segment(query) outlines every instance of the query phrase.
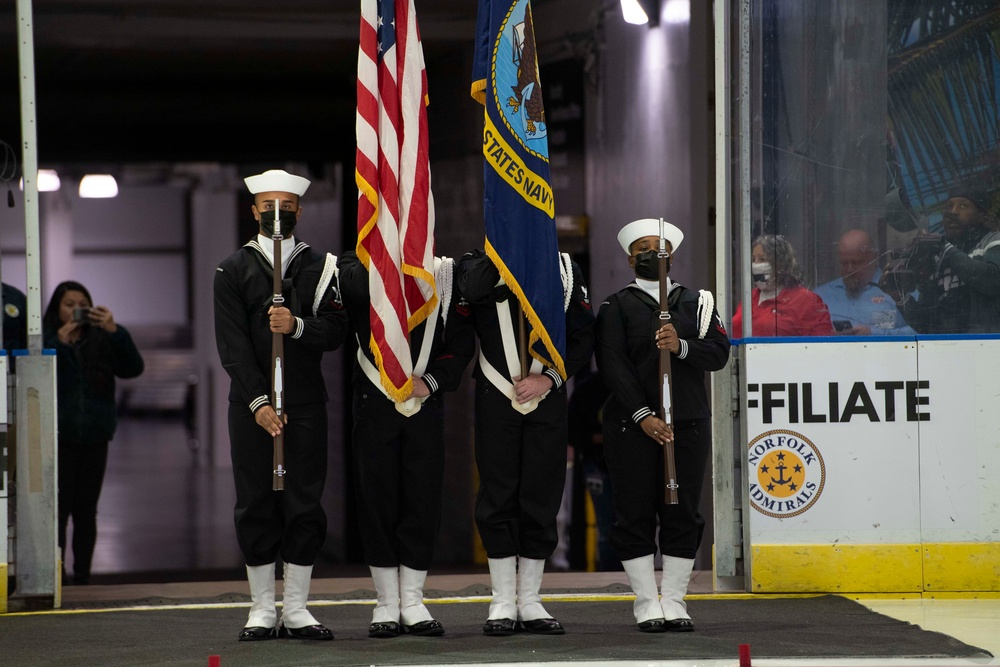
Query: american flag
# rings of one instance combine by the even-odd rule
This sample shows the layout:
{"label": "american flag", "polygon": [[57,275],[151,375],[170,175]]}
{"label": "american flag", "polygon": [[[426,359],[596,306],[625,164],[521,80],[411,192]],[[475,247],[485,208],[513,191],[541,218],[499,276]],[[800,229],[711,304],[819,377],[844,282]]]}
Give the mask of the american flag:
{"label": "american flag", "polygon": [[357,253],[369,272],[371,339],[369,345],[379,368],[382,384],[393,401],[406,400],[412,389],[409,332],[426,318],[437,303],[433,274],[433,250],[434,208],[430,185],[427,126],[427,81],[422,50],[412,0],[362,0],[358,70],[357,145],[356,176],[359,192]]}

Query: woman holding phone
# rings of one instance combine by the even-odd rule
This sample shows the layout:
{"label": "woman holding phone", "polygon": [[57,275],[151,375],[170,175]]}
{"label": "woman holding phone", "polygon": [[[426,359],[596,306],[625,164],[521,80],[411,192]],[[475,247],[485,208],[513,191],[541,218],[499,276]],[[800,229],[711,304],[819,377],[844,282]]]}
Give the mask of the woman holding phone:
{"label": "woman holding phone", "polygon": [[107,461],[108,445],[118,425],[114,377],[129,378],[139,376],[144,368],[144,362],[128,331],[116,322],[111,311],[105,306],[94,307],[89,291],[80,283],[67,280],[56,287],[43,318],[43,334],[45,347],[57,350],[59,543],[65,561],[65,538],[69,517],[73,518],[73,584],[89,584],[92,558],[96,540],[96,512]]}
{"label": "woman holding phone", "polygon": [[[790,243],[784,237],[775,235],[762,235],[753,241],[751,272],[754,285],[751,295],[751,336],[757,337],[796,336],[825,336],[834,335],[834,329],[828,308],[821,298],[807,288],[803,283],[795,253]],[[733,318],[732,331],[735,337],[742,337],[742,323],[745,311],[744,304],[740,303]]]}

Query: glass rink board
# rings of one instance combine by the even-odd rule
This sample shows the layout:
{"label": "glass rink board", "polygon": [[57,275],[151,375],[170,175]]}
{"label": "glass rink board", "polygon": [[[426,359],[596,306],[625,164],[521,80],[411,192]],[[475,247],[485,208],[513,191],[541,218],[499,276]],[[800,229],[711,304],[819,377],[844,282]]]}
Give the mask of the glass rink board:
{"label": "glass rink board", "polygon": [[991,337],[979,339],[900,339],[859,342],[746,343],[747,391],[743,401],[747,422],[745,457],[752,591],[756,592],[895,592],[1000,591],[1000,486],[994,482],[1000,475],[1000,411],[995,408],[1000,391],[1000,341]]}

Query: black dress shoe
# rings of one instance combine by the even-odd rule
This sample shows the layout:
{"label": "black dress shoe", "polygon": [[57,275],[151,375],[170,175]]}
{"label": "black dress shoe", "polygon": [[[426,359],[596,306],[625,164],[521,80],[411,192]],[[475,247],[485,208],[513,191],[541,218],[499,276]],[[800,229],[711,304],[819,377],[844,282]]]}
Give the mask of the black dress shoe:
{"label": "black dress shoe", "polygon": [[521,625],[523,629],[531,633],[551,635],[561,635],[565,633],[564,627],[555,618],[545,618],[528,621],[522,621]]}
{"label": "black dress shoe", "polygon": [[238,641],[258,641],[269,640],[277,637],[277,628],[273,627],[251,626],[253,627],[244,627],[239,634]]}
{"label": "black dress shoe", "polygon": [[322,640],[332,640],[334,637],[332,632],[323,625],[318,624],[297,628],[291,628],[283,625],[280,632],[285,636],[295,639]]}
{"label": "black dress shoe", "polygon": [[432,619],[431,620],[419,622],[415,624],[402,626],[404,632],[418,636],[442,636],[445,632],[443,626],[439,621]]}
{"label": "black dress shoe", "polygon": [[374,622],[370,624],[368,635],[371,638],[391,638],[399,636],[400,628],[398,622]]}
{"label": "black dress shoe", "polygon": [[667,631],[665,619],[661,618],[652,619],[638,623],[638,628],[640,632],[651,633],[662,633]]}
{"label": "black dress shoe", "polygon": [[666,631],[673,632],[690,632],[694,630],[694,622],[690,619],[676,619],[674,620],[669,620],[665,621]]}
{"label": "black dress shoe", "polygon": [[516,623],[514,619],[508,619],[488,619],[483,627],[483,634],[489,636],[509,636],[514,634]]}

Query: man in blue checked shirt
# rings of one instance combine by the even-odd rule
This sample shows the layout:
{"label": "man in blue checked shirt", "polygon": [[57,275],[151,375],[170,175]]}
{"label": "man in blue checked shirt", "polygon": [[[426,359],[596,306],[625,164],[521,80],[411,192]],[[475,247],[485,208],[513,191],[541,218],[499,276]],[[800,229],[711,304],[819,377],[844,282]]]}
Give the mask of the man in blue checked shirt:
{"label": "man in blue checked shirt", "polygon": [[837,245],[837,256],[841,277],[818,287],[815,292],[827,304],[836,332],[841,335],[865,336],[872,335],[879,336],[914,335],[914,330],[907,325],[892,298],[877,286],[881,272],[878,266],[878,254],[866,232],[853,228],[842,235]]}

